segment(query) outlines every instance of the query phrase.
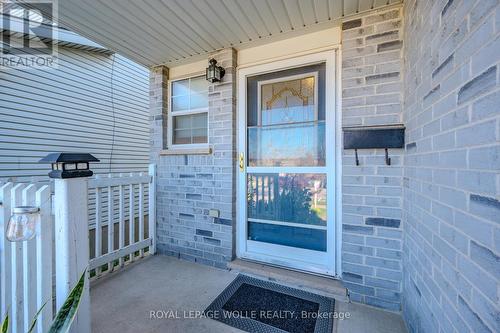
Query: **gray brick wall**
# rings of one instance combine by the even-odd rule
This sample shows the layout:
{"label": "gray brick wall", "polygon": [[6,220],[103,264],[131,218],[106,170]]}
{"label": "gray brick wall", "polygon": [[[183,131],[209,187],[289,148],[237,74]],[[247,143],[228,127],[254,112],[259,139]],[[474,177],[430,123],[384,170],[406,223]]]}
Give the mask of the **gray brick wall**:
{"label": "gray brick wall", "polygon": [[[359,150],[360,166],[355,166],[354,151],[343,151],[343,234],[342,255],[343,279],[350,292],[352,300],[396,311],[402,310],[411,332],[499,332],[500,173],[500,133],[499,44],[500,12],[497,0],[407,0],[404,5],[371,12],[345,21],[342,27],[342,126],[406,124],[406,150],[390,149],[391,166],[385,165],[384,150]],[[158,156],[165,140],[168,106],[168,68],[158,67],[151,70],[151,134],[152,160],[158,164],[158,252],[222,268],[234,256],[235,182],[235,74],[236,56],[235,50],[223,50],[214,56],[227,69],[224,82],[210,87],[210,143],[214,152],[209,155]],[[207,216],[210,208],[220,209],[222,218],[214,219]]]}
{"label": "gray brick wall", "polygon": [[[209,143],[213,153],[204,155],[176,155],[160,156],[159,151],[165,148],[167,128],[168,99],[168,70],[164,68],[153,68],[151,72],[151,84],[152,160],[158,164],[157,172],[157,249],[159,253],[171,255],[187,260],[218,267],[226,267],[226,263],[232,259],[234,252],[233,240],[235,209],[235,120],[235,82],[236,52],[232,49],[226,49],[211,55],[226,71],[223,82],[209,85]],[[211,208],[220,210],[220,218],[213,218],[208,215]]]}
{"label": "gray brick wall", "polygon": [[499,292],[500,268],[500,97],[499,81],[500,67],[500,8],[498,0],[406,0],[404,7],[405,36],[404,57],[404,122],[407,126],[406,149],[404,163],[403,213],[404,315],[410,332],[500,332]]}
{"label": "gray brick wall", "polygon": [[150,81],[149,83],[150,97],[150,159],[151,163],[158,163],[159,153],[163,148],[163,142],[166,142],[166,135],[167,113],[169,100],[168,97],[168,83],[169,69],[164,66],[159,66],[151,68],[150,72]]}
{"label": "gray brick wall", "polygon": [[[353,150],[345,150],[343,154],[343,235],[342,256],[343,278],[345,285],[349,290],[352,300],[396,311],[401,310],[402,252],[402,153],[402,149],[390,149],[391,166],[385,164],[385,150],[366,149],[358,151],[360,165],[356,166]],[[398,6],[383,10],[370,12],[363,16],[343,21],[342,28],[342,111],[343,126],[360,126],[401,124],[402,64],[402,7]]]}

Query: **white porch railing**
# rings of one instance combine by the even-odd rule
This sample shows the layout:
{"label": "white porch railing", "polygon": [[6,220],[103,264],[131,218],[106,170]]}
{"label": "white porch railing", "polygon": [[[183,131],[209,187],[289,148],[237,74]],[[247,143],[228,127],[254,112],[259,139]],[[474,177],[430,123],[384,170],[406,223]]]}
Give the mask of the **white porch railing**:
{"label": "white porch railing", "polygon": [[[55,233],[52,200],[51,186],[46,184],[7,183],[0,185],[0,259],[0,322],[8,311],[11,322],[9,332],[26,332],[38,310],[48,301],[38,318],[36,332],[47,332],[56,310],[56,272],[53,258],[59,256],[54,250]],[[88,182],[90,226],[90,247],[94,250],[89,261],[88,269],[90,278],[94,279],[117,270],[125,265],[155,252],[155,166],[150,164],[149,173],[101,176],[89,179]],[[12,209],[18,206],[35,206],[41,210],[37,218],[37,234],[33,240],[22,242],[10,242],[6,240],[5,233]],[[90,318],[79,318],[79,320],[86,320],[90,322]],[[59,195],[56,190],[53,200]]]}
{"label": "white porch railing", "polygon": [[[132,262],[138,258],[144,257],[145,253],[155,254],[155,209],[154,205],[155,201],[154,185],[155,177],[154,165],[151,165],[149,174],[135,174],[94,178],[89,180],[89,193],[95,197],[95,209],[94,226],[90,228],[93,233],[90,244],[95,253],[89,264],[92,279],[94,279],[106,273],[110,273],[118,267],[123,267],[125,263]],[[112,227],[110,227],[109,221],[112,221]]]}

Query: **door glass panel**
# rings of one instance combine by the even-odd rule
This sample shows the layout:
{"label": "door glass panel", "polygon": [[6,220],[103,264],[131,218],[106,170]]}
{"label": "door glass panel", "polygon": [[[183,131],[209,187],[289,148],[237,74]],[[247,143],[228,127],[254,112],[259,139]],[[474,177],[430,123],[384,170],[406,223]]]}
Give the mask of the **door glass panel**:
{"label": "door glass panel", "polygon": [[253,76],[247,78],[247,163],[249,168],[246,174],[247,230],[248,251],[262,254],[268,250],[270,256],[274,255],[302,260],[306,250],[318,251],[313,257],[323,256],[327,251],[327,217],[327,179],[326,168],[305,169],[309,167],[326,167],[326,157],[325,64],[322,63]]}
{"label": "door glass panel", "polygon": [[263,242],[300,248],[326,252],[326,242],[327,234],[326,230],[311,229],[305,228],[270,224],[250,222],[248,224],[248,239],[250,240]]}
{"label": "door glass panel", "polygon": [[297,123],[297,122],[316,121],[317,105],[315,102],[315,76],[308,76],[303,78],[276,82],[261,85],[260,94],[261,92],[260,111],[261,120],[260,122],[262,126]]}
{"label": "door glass panel", "polygon": [[317,121],[304,123],[277,125],[263,127],[257,126],[248,128],[248,165],[253,167],[256,166],[279,166],[283,167],[292,166],[325,166],[325,121]]}
{"label": "door glass panel", "polygon": [[286,77],[282,79],[274,79],[262,81],[257,84],[258,103],[253,107],[248,108],[248,119],[252,119],[249,123],[247,131],[248,141],[248,166],[325,166],[325,128],[324,103],[319,100],[318,71]]}
{"label": "door glass panel", "polygon": [[326,206],[326,201],[327,191],[325,174],[287,174],[281,173],[263,174],[249,173],[247,176],[247,210],[249,219],[266,220],[320,226],[326,226],[327,217]]}

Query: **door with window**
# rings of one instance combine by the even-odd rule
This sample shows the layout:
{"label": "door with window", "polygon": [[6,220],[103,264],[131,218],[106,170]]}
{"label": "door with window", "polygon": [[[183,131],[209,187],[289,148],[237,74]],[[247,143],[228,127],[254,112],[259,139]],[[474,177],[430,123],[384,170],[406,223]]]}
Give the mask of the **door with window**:
{"label": "door with window", "polygon": [[329,77],[328,60],[262,73],[257,73],[240,76],[240,83],[244,83],[245,89],[240,89],[245,95],[244,113],[240,108],[239,128],[240,132],[240,172],[238,188],[239,210],[238,253],[241,257],[302,270],[333,275],[335,266],[335,243],[334,238],[336,181],[335,176],[334,122],[335,118],[333,77]]}

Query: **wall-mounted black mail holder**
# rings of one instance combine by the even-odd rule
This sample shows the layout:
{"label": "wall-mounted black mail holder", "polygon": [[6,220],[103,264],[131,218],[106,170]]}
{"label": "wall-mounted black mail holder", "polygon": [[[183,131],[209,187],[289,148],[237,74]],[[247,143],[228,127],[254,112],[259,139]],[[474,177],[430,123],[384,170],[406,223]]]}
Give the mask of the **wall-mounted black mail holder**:
{"label": "wall-mounted black mail holder", "polygon": [[343,128],[344,138],[343,137],[344,145],[344,149],[354,149],[355,151],[356,165],[359,165],[359,160],[357,152],[357,149],[385,149],[386,164],[390,165],[391,161],[388,155],[388,148],[404,148],[404,133],[405,127],[402,125],[389,125],[387,126],[367,126],[345,127]]}

